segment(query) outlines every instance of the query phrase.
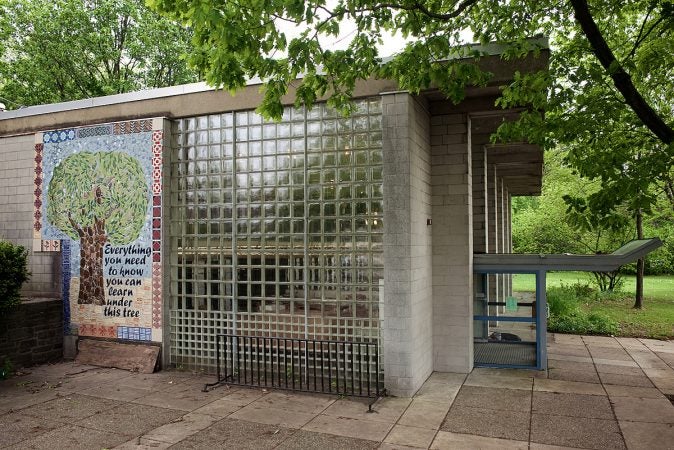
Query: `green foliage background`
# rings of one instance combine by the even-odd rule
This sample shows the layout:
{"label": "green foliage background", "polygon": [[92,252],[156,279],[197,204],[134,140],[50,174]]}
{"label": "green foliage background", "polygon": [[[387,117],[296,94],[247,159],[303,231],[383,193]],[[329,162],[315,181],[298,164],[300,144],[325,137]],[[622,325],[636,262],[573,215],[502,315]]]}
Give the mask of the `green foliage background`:
{"label": "green foliage background", "polygon": [[27,266],[27,251],[23,246],[17,245],[4,241],[0,241],[0,317],[4,316],[13,309],[20,303],[20,290],[24,282],[28,280],[30,276]]}
{"label": "green foliage background", "polygon": [[156,14],[146,7],[143,0],[0,0],[0,98],[9,109],[32,105],[67,101],[132,91],[147,88],[168,86],[197,81],[196,73],[188,67],[183,55],[190,49],[190,30]]}

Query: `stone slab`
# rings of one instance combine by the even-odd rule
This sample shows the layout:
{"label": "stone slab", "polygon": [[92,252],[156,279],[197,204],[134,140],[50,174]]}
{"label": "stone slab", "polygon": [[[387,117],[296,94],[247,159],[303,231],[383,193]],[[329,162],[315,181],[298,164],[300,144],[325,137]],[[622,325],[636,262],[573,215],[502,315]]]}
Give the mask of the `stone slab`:
{"label": "stone slab", "polygon": [[280,450],[312,449],[331,450],[341,450],[345,449],[354,450],[362,450],[379,448],[379,442],[334,435],[323,433],[319,433],[300,430],[291,436],[276,448]]}
{"label": "stone slab", "polygon": [[465,434],[471,434],[515,440],[527,440],[529,436],[530,416],[530,412],[512,411],[498,411],[489,409],[479,408],[465,407],[453,405],[441,427],[442,431]]}
{"label": "stone slab", "polygon": [[159,346],[126,344],[115,342],[101,341],[89,339],[80,339],[78,348],[79,350],[75,361],[80,364],[87,364],[95,366],[108,367],[112,367],[149,374],[154,372],[158,359],[160,349]]}
{"label": "stone slab", "polygon": [[531,425],[531,442],[581,448],[614,450],[615,449],[625,449],[625,445],[619,429],[618,424],[615,420],[575,417],[533,413]]}
{"label": "stone slab", "polygon": [[528,450],[528,443],[525,441],[519,441],[456,433],[443,431],[439,431],[430,448],[435,450],[454,449],[460,449],[501,450],[505,449],[516,450]]}

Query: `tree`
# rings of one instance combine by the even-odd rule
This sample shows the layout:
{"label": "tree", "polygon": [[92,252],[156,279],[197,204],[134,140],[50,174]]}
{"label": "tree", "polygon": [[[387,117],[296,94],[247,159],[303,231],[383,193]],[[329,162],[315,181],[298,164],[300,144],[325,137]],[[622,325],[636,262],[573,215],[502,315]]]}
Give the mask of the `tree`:
{"label": "tree", "polygon": [[188,67],[183,55],[189,50],[190,34],[188,29],[160,16],[146,8],[142,0],[59,0],[51,1],[29,0],[0,0],[0,100],[6,103],[8,108],[81,99],[196,81],[196,74]]}
{"label": "tree", "polygon": [[103,248],[105,244],[124,245],[137,239],[145,221],[149,203],[149,191],[143,171],[137,159],[122,152],[82,152],[72,154],[55,167],[48,189],[47,220],[72,239],[80,241],[80,290],[78,303],[103,305],[105,301],[103,279]]}
{"label": "tree", "polygon": [[[552,54],[549,73],[515,74],[513,82],[504,88],[498,103],[505,108],[526,106],[532,109],[521,114],[518,121],[501,125],[494,139],[526,140],[552,147],[563,143],[570,148],[569,164],[582,176],[601,180],[602,190],[584,203],[577,199],[570,206],[581,208],[584,216],[596,215],[601,223],[619,225],[619,209],[625,205],[632,216],[649,213],[655,198],[652,182],[664,183],[671,192],[674,157],[674,109],[671,104],[674,92],[671,69],[674,65],[674,2],[662,0],[612,0],[590,3],[586,0],[447,0],[414,1],[312,0],[305,2],[279,0],[226,2],[195,0],[147,0],[154,8],[194,27],[194,48],[190,60],[213,85],[235,90],[256,75],[265,81],[264,98],[259,110],[268,116],[281,117],[281,98],[292,84],[296,91],[296,104],[310,104],[326,94],[332,106],[346,108],[357,80],[377,76],[395,79],[401,88],[415,93],[434,86],[456,102],[463,98],[465,85],[482,85],[489,77],[463,57],[480,57],[480,48],[462,46],[462,32],[469,29],[480,42],[498,41],[507,44],[502,57],[513,58],[538,50],[527,38],[540,33],[551,37]],[[410,39],[404,50],[383,62],[374,45],[381,42],[385,32],[397,32]],[[355,28],[344,51],[325,48],[321,38],[334,38],[345,25]],[[304,30],[291,39],[276,26],[283,21]],[[546,110],[545,121],[540,111]]]}

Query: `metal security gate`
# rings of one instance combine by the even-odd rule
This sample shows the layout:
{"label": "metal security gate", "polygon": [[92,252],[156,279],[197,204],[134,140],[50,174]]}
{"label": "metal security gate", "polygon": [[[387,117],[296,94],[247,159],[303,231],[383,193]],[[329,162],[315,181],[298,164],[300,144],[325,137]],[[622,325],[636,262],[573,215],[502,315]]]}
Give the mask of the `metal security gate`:
{"label": "metal security gate", "polygon": [[224,384],[255,387],[265,387],[286,390],[320,393],[369,398],[373,399],[369,406],[386,393],[380,375],[378,343],[373,343],[279,338],[275,337],[256,337],[228,334],[217,336],[217,380],[204,386],[204,393],[209,388]]}
{"label": "metal security gate", "polygon": [[[367,343],[380,346],[380,281],[383,277],[383,172],[381,101],[379,97],[357,101],[355,114],[345,119],[322,103],[309,110],[286,108],[281,122],[266,121],[253,111],[228,112],[178,120],[173,135],[170,181],[170,220],[168,350],[171,365],[214,374],[220,367],[217,354],[223,349],[220,335]],[[377,351],[379,376],[383,379],[381,351]]]}

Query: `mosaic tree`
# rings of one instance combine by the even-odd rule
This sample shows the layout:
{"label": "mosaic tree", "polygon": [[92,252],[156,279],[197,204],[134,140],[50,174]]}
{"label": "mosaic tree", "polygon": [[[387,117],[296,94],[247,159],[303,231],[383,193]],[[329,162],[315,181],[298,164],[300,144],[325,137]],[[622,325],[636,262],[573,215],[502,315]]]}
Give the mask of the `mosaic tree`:
{"label": "mosaic tree", "polygon": [[71,238],[80,241],[80,287],[78,303],[103,305],[105,301],[103,271],[103,248],[106,243],[117,245],[127,244],[138,238],[146,218],[149,200],[149,191],[142,168],[136,158],[121,152],[80,152],[68,157],[55,167],[48,189],[47,220]]}

